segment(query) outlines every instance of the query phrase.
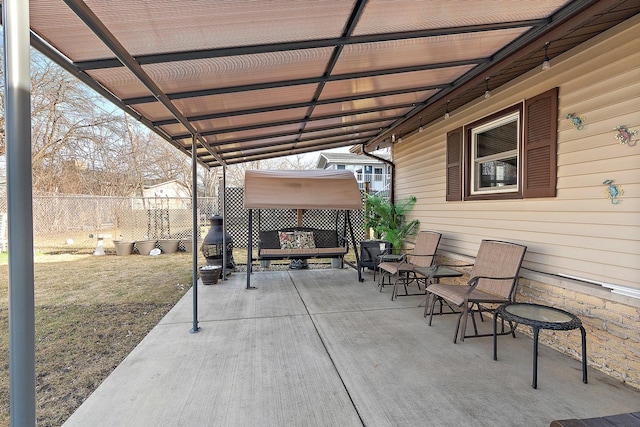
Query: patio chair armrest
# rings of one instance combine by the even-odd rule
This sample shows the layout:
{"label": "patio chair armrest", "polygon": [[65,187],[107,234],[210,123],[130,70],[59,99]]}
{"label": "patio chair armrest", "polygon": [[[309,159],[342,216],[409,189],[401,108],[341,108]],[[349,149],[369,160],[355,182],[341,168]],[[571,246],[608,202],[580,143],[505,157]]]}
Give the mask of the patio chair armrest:
{"label": "patio chair armrest", "polygon": [[514,280],[518,278],[518,276],[503,277],[481,276],[475,276],[471,278],[470,278],[467,283],[470,287],[469,292],[476,288],[478,284],[480,279],[502,280]]}
{"label": "patio chair armrest", "polygon": [[438,254],[435,253],[427,254],[419,254],[411,253],[411,256],[414,257],[434,257]]}
{"label": "patio chair armrest", "polygon": [[410,264],[407,259],[407,255],[406,254],[402,254],[401,258],[398,261],[399,265],[406,264]]}
{"label": "patio chair armrest", "polygon": [[437,266],[450,267],[470,267],[475,265],[472,263],[468,263],[470,264],[437,264]]}

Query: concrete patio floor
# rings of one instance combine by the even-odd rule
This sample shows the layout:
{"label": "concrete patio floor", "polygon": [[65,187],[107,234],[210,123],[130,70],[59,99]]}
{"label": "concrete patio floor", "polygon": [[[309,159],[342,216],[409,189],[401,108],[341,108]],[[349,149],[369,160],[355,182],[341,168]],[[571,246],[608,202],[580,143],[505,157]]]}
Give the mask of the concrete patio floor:
{"label": "concrete patio floor", "polygon": [[[198,286],[200,333],[191,334],[192,298],[191,290],[165,317],[70,418],[64,426],[284,426],[548,426],[553,419],[596,417],[640,410],[640,392],[590,368],[588,385],[582,383],[581,362],[540,345],[538,389],[532,389],[532,340],[524,335],[499,337],[497,362],[492,360],[492,338],[477,338],[453,345],[452,339],[456,316],[436,316],[430,328],[419,305],[425,297],[412,296],[390,301],[390,287],[379,293],[370,272],[365,273],[365,283],[359,283],[354,269],[255,272],[251,277],[256,290],[245,290],[246,273],[234,273],[228,280],[212,286]],[[490,332],[492,322],[481,325]]]}

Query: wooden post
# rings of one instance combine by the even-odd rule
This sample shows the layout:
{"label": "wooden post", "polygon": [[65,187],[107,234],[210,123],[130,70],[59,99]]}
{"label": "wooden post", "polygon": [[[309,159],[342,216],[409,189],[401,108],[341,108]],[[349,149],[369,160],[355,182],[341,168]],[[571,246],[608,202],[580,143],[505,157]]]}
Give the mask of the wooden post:
{"label": "wooden post", "polygon": [[302,227],[303,220],[303,216],[304,210],[302,209],[297,209],[297,225],[298,227]]}

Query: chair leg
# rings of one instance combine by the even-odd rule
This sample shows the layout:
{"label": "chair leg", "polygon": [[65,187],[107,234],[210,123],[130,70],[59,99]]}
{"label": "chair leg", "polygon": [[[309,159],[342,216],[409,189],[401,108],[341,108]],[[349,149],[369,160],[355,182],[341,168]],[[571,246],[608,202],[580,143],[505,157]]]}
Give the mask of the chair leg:
{"label": "chair leg", "polygon": [[[478,330],[475,318],[474,312],[472,309],[469,313],[469,315],[471,318],[474,330],[474,334],[477,336],[479,335]],[[482,316],[480,312],[481,321],[482,320]]]}
{"label": "chair leg", "polygon": [[[380,281],[378,285],[379,287],[379,292],[381,292],[385,285],[387,285],[391,286],[391,273],[384,271],[385,272],[381,272],[380,275],[381,283]],[[387,278],[389,279],[388,283],[385,283],[385,278]]]}
{"label": "chair leg", "polygon": [[464,339],[466,332],[467,320],[469,307],[467,302],[466,301],[463,305],[463,309],[461,313],[462,327],[460,333],[460,341],[464,343]]}
{"label": "chair leg", "polygon": [[[437,298],[438,299],[436,295],[431,296],[432,300],[430,310],[429,320],[428,325],[431,326],[434,309]],[[426,307],[425,308],[426,310]]]}
{"label": "chair leg", "polygon": [[424,304],[425,308],[424,313],[424,318],[426,318],[428,314],[428,308],[430,301],[430,294],[427,292],[425,292],[425,300]]}
{"label": "chair leg", "polygon": [[[454,345],[457,341],[457,339],[460,328],[460,325],[463,315],[466,315],[464,311],[462,311],[458,317],[455,331],[453,341]],[[463,341],[464,334],[464,330],[466,326],[466,317],[465,320],[465,326],[461,329],[463,330],[462,335],[462,339]]]}
{"label": "chair leg", "polygon": [[481,303],[476,303],[479,315],[481,321],[484,322],[484,319],[482,314],[482,310],[480,304]]}
{"label": "chair leg", "polygon": [[397,272],[395,276],[395,280],[392,292],[391,301],[395,300],[397,296],[397,292],[399,277],[400,272]]}
{"label": "chair leg", "polygon": [[[409,272],[407,272],[405,277],[404,275],[403,278],[403,283],[405,291],[405,295],[408,295],[408,291],[407,284],[408,284],[410,279],[409,278]],[[397,274],[400,275],[400,272]]]}

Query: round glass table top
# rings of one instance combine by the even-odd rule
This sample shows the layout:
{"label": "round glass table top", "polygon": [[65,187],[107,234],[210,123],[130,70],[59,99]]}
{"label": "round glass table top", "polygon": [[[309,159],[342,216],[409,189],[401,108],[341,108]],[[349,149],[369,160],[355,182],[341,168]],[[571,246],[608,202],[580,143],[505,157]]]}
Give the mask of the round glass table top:
{"label": "round glass table top", "polygon": [[563,311],[550,307],[528,304],[508,304],[504,309],[508,313],[521,318],[550,323],[565,323],[570,322],[575,319],[575,317]]}

